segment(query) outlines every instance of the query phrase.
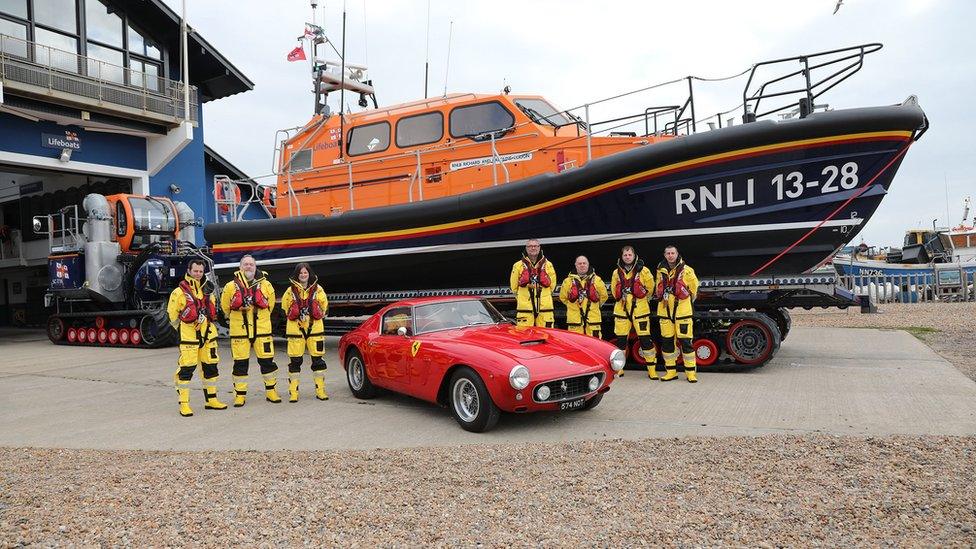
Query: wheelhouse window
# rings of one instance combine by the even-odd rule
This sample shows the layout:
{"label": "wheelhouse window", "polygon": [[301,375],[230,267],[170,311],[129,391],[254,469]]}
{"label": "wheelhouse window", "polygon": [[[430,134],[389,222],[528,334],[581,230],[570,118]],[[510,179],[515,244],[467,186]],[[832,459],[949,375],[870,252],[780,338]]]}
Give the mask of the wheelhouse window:
{"label": "wheelhouse window", "polygon": [[312,153],[311,149],[302,149],[292,154],[291,158],[291,162],[288,167],[290,172],[297,172],[311,169],[312,165]]}
{"label": "wheelhouse window", "polygon": [[27,58],[27,26],[0,17],[0,34],[8,36],[3,38],[2,49],[3,53],[18,56],[23,58]]}
{"label": "wheelhouse window", "polygon": [[432,112],[403,118],[398,121],[396,127],[396,144],[398,148],[403,148],[437,142],[443,138],[444,119],[441,112]]}
{"label": "wheelhouse window", "polygon": [[450,112],[450,133],[452,137],[473,137],[510,128],[514,125],[514,116],[503,106],[498,101],[459,107]]}
{"label": "wheelhouse window", "polygon": [[349,131],[348,138],[348,146],[347,153],[352,156],[375,153],[384,151],[389,148],[391,128],[389,122],[381,122],[372,124],[356,127]]}
{"label": "wheelhouse window", "polygon": [[566,115],[558,111],[545,100],[539,99],[524,98],[515,100],[516,105],[524,112],[535,122],[552,126],[559,127],[573,123]]}
{"label": "wheelhouse window", "polygon": [[384,335],[397,335],[398,329],[404,327],[407,331],[406,335],[412,335],[413,331],[412,327],[411,316],[409,307],[400,307],[392,309],[385,313],[382,320],[381,333]]}

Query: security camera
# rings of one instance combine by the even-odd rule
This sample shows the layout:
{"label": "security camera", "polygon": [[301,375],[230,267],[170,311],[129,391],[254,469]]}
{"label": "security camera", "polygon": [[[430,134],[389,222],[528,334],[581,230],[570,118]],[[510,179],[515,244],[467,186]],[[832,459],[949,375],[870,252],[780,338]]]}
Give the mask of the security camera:
{"label": "security camera", "polygon": [[179,194],[181,191],[181,187],[175,184],[171,184],[170,186],[169,184],[169,189],[172,194]]}
{"label": "security camera", "polygon": [[61,152],[59,159],[60,161],[65,163],[69,162],[72,153],[72,149],[68,148],[64,148]]}

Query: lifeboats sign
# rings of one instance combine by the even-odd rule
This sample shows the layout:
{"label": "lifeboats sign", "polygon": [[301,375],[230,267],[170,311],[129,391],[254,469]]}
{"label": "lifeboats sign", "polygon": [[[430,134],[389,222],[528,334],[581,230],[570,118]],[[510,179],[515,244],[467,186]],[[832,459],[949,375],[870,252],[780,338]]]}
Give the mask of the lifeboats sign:
{"label": "lifeboats sign", "polygon": [[42,146],[46,148],[81,150],[81,142],[76,131],[65,130],[63,135],[59,134],[54,134],[42,133]]}
{"label": "lifeboats sign", "polygon": [[496,163],[508,163],[532,160],[533,152],[521,152],[501,155],[497,158],[489,156],[480,158],[455,161],[450,163],[450,170],[454,171],[476,166],[484,166]]}

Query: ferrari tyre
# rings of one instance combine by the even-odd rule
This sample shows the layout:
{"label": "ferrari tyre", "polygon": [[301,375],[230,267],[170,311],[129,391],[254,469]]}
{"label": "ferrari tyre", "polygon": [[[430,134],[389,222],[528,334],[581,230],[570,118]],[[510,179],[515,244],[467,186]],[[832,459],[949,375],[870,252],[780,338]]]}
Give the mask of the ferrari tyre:
{"label": "ferrari tyre", "polygon": [[355,349],[350,349],[347,353],[345,364],[345,368],[347,380],[350,390],[355,397],[359,399],[370,399],[375,397],[377,392],[375,387],[369,379],[365,363],[360,353]]}
{"label": "ferrari tyre", "polygon": [[483,381],[478,374],[469,368],[464,367],[457,370],[451,377],[448,390],[449,407],[456,420],[463,429],[472,432],[484,432],[490,430],[497,422],[500,416],[500,411],[494,403]]}
{"label": "ferrari tyre", "polygon": [[599,405],[603,398],[604,394],[597,394],[587,401],[583,407],[578,410],[583,411],[590,410]]}

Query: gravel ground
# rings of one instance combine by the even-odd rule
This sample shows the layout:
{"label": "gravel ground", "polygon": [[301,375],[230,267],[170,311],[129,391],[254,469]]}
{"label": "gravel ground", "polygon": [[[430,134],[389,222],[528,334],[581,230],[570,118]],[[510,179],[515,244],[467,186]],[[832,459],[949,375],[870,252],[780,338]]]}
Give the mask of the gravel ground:
{"label": "gravel ground", "polygon": [[880,546],[968,546],[976,539],[976,438],[786,437],[594,441],[570,444],[331,452],[241,452],[195,453],[29,449],[0,449],[0,545],[166,545],[263,546],[484,545],[494,546],[593,545]]}
{"label": "gravel ground", "polygon": [[860,327],[906,329],[924,342],[968,377],[976,382],[976,313],[976,303],[929,303],[907,304],[879,305],[879,314],[861,314],[858,309],[838,310],[791,310],[793,324],[799,326]]}

